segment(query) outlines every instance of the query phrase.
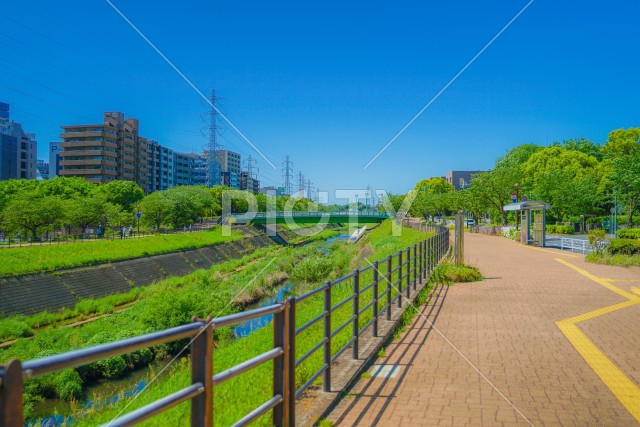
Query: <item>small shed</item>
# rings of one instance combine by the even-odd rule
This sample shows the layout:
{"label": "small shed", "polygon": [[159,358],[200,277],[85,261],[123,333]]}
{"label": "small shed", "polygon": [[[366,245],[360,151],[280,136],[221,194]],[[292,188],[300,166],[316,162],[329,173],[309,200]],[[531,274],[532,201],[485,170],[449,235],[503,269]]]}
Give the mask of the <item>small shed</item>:
{"label": "small shed", "polygon": [[[528,245],[535,245],[544,247],[546,238],[546,213],[551,207],[547,202],[533,200],[531,201],[526,201],[511,203],[503,207],[504,211],[517,211],[521,226],[521,243]],[[531,234],[531,225],[533,219],[533,237]],[[532,217],[532,212],[540,212]]]}

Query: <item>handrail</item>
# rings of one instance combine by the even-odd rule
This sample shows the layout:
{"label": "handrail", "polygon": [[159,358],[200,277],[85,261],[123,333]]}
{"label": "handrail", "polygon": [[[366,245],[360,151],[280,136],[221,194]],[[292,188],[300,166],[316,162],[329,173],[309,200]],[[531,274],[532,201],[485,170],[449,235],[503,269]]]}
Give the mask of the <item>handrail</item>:
{"label": "handrail", "polygon": [[[21,401],[24,380],[167,342],[190,338],[192,381],[190,385],[124,415],[110,422],[109,426],[131,426],[156,415],[182,402],[191,401],[191,426],[211,426],[213,421],[213,387],[273,360],[273,394],[267,401],[251,411],[233,425],[240,426],[246,425],[273,410],[273,425],[278,426],[295,426],[295,399],[321,376],[324,391],[331,391],[331,364],[351,346],[353,359],[358,359],[360,334],[372,326],[374,337],[378,336],[379,316],[386,312],[386,319],[391,320],[391,306],[397,300],[402,307],[403,290],[410,296],[412,283],[414,291],[418,282],[423,282],[447,253],[449,246],[449,230],[444,227],[435,227],[418,224],[420,231],[436,231],[435,235],[359,270],[355,270],[296,298],[290,296],[285,302],[212,319],[194,319],[191,323],[135,337],[24,362],[13,360],[6,365],[0,365],[0,426],[20,427],[24,424]],[[274,348],[213,375],[213,331],[266,315],[273,315]],[[324,300],[323,311],[296,329],[296,305],[322,292]],[[299,358],[295,359],[296,337],[324,320],[324,336]],[[323,348],[323,365],[296,390],[296,368]],[[348,281],[352,282],[354,292],[333,306],[331,299],[332,287]],[[352,313],[347,319],[341,314],[344,323],[333,330],[331,326],[334,312],[352,301]],[[337,351],[332,350],[332,341],[352,324],[351,338]],[[372,269],[373,281],[360,288],[361,275]],[[360,319],[368,313],[367,323],[360,329]],[[392,298],[392,289],[397,289],[396,296]]]}

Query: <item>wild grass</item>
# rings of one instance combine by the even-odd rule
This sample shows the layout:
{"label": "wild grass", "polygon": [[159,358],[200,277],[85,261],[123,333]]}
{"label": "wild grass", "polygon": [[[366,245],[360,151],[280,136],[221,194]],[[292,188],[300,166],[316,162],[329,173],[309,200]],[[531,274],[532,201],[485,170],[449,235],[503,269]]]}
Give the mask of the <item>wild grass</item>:
{"label": "wild grass", "polygon": [[[263,287],[271,274],[296,274],[308,283],[299,287],[297,293],[317,286],[324,280],[343,276],[356,267],[364,268],[373,260],[383,258],[427,237],[424,233],[405,229],[402,236],[385,236],[385,230],[390,233],[390,224],[383,224],[355,245],[343,242],[332,245],[326,258],[314,248],[286,248],[277,253],[264,253],[239,272],[228,266],[192,274],[183,278],[166,281],[148,288],[150,293],[123,313],[108,317],[72,331],[52,330],[53,334],[38,335],[30,342],[21,340],[5,352],[0,352],[0,360],[19,354],[21,359],[36,357],[42,347],[55,352],[83,346],[115,339],[115,333],[94,338],[98,331],[125,331],[130,336],[188,322],[192,315],[203,317],[210,315],[217,316],[240,310],[235,304],[221,310],[240,290],[247,287],[246,292]],[[230,425],[271,397],[272,389],[272,363],[270,362],[243,374],[217,387],[214,394],[214,416],[216,425]],[[95,425],[110,421],[125,405],[130,404],[126,411],[135,409],[188,385],[190,381],[190,369],[188,360],[171,367],[171,371],[133,401],[125,399],[97,413],[75,414],[76,426]],[[273,330],[271,324],[239,340],[231,340],[228,329],[215,331],[214,372],[219,373],[273,347]],[[296,322],[300,326],[324,312],[322,294],[318,294],[298,304]],[[323,337],[323,325],[320,321],[296,337],[296,354],[298,358],[315,346]],[[186,403],[175,407],[161,416],[148,421],[143,425],[181,425],[188,423],[190,406]],[[323,364],[322,351],[317,351],[296,369],[296,388],[305,383]],[[353,294],[353,279],[347,279],[332,287],[332,306]],[[346,304],[332,313],[333,331],[352,318],[351,304]],[[351,327],[347,327],[333,337],[331,346],[333,355],[351,339]],[[184,342],[168,346],[153,348],[154,355],[175,354]],[[373,287],[360,295],[359,306],[363,307],[373,299]],[[360,274],[360,287],[368,285],[372,279],[372,268]],[[372,318],[372,310],[366,310],[359,318],[359,328],[364,327]],[[257,425],[272,425],[271,415],[267,414],[258,420]],[[397,268],[397,257],[392,257],[392,268]],[[298,266],[306,259],[311,259],[304,268]],[[386,273],[386,262],[381,267],[381,275]],[[397,281],[397,271],[392,274],[391,281]],[[386,286],[379,286],[380,295],[386,290]],[[328,259],[328,264],[317,260]]]}
{"label": "wild grass", "polygon": [[222,236],[221,226],[205,231],[181,234],[151,236],[142,238],[117,240],[96,240],[80,242],[39,246],[19,247],[6,248],[0,249],[0,276],[10,276],[47,271],[54,271],[60,269],[131,258],[198,248],[228,241],[238,240],[242,238],[240,231],[232,231],[232,236]]}

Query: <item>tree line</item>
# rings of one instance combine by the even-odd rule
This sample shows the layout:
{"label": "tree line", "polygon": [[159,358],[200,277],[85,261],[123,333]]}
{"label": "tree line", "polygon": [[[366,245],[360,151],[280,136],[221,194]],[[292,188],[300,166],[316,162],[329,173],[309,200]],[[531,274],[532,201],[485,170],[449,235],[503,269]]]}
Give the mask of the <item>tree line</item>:
{"label": "tree line", "polygon": [[[581,138],[556,142],[546,147],[533,144],[518,145],[497,160],[492,170],[474,175],[468,188],[454,192],[454,187],[441,178],[426,179],[417,183],[415,188],[417,195],[409,211],[409,215],[433,217],[440,213],[464,210],[477,219],[488,213],[493,218],[493,222],[507,224],[509,215],[502,208],[509,203],[513,194],[547,202],[552,206],[547,218],[550,222],[575,221],[583,214],[586,218],[608,216],[617,200],[619,213],[624,213],[624,221],[631,227],[640,201],[640,127],[611,131],[604,145]],[[394,195],[389,198],[397,210],[400,206],[405,195]]]}

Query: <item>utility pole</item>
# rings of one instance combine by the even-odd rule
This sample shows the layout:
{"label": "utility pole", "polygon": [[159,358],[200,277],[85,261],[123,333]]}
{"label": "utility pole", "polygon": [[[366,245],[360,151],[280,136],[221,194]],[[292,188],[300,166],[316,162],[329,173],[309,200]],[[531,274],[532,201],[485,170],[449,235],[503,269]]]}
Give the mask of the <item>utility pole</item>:
{"label": "utility pole", "polygon": [[207,163],[207,172],[206,183],[207,187],[212,187],[221,184],[221,168],[218,156],[218,152],[220,148],[217,141],[218,130],[217,119],[218,114],[215,106],[218,99],[216,96],[215,89],[212,89],[211,96],[209,100],[211,105],[209,116],[208,143],[205,147],[205,155]]}
{"label": "utility pole", "polygon": [[282,174],[284,182],[284,191],[286,195],[291,195],[293,187],[292,183],[293,179],[293,163],[289,159],[289,155],[287,155],[282,165],[283,167]]}
{"label": "utility pole", "polygon": [[257,166],[257,162],[255,159],[254,160],[250,154],[246,160],[245,159],[246,168],[249,178],[253,179],[257,179],[257,173],[259,172],[259,168]]}

